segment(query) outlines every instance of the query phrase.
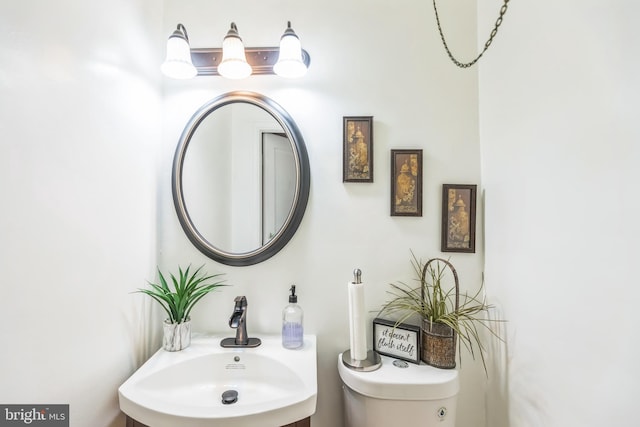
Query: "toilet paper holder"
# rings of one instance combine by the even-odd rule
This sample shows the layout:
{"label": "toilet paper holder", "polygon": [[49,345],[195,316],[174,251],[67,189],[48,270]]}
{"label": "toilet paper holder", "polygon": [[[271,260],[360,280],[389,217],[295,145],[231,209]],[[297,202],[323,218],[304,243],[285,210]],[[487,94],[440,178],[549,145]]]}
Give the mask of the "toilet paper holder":
{"label": "toilet paper holder", "polygon": [[350,369],[357,371],[368,372],[373,371],[377,369],[381,366],[381,358],[379,354],[373,350],[367,351],[367,358],[362,360],[357,360],[352,358],[350,350],[347,350],[342,353],[342,361],[345,366]]}
{"label": "toilet paper holder", "polygon": [[[375,350],[368,350],[366,353],[366,358],[362,359],[362,354],[366,347],[366,340],[361,330],[359,335],[363,341],[360,343],[360,347],[356,349],[356,355],[352,354],[354,347],[354,334],[353,319],[349,319],[351,323],[350,328],[351,348],[342,352],[342,363],[348,368],[353,370],[366,372],[378,369],[381,365],[381,357]],[[362,273],[360,269],[355,269],[353,282],[350,283],[349,286],[358,285],[362,285],[361,279]],[[351,292],[350,295],[349,306],[350,316],[353,317],[355,308],[354,309]],[[364,298],[363,289],[360,289],[360,297]],[[365,325],[361,323],[361,329]],[[354,356],[358,357],[357,360]]]}

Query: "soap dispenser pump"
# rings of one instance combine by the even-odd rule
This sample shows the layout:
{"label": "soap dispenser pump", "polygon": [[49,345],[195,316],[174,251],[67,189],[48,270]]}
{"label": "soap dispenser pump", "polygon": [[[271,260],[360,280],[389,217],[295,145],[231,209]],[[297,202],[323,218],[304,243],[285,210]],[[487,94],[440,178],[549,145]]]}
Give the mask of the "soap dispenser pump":
{"label": "soap dispenser pump", "polygon": [[297,303],[296,286],[292,285],[290,289],[289,304],[283,309],[282,316],[283,321],[282,326],[282,344],[284,348],[291,349],[300,348],[303,344],[303,310]]}

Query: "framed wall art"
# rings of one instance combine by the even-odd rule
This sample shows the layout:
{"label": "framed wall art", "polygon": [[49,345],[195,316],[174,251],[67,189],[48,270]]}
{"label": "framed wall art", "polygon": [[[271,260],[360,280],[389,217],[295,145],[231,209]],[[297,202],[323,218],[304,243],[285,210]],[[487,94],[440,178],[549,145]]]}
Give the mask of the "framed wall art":
{"label": "framed wall art", "polygon": [[343,117],[343,182],[373,182],[373,116],[359,116],[357,117]]}
{"label": "framed wall art", "polygon": [[421,355],[420,348],[420,327],[403,323],[396,324],[396,322],[378,318],[373,319],[373,347],[375,351],[381,354],[419,364]]}
{"label": "framed wall art", "polygon": [[391,151],[391,216],[422,216],[422,178],[423,174],[422,153],[422,149],[397,149]]}
{"label": "framed wall art", "polygon": [[446,252],[462,252],[475,253],[476,215],[476,185],[443,184],[441,251]]}

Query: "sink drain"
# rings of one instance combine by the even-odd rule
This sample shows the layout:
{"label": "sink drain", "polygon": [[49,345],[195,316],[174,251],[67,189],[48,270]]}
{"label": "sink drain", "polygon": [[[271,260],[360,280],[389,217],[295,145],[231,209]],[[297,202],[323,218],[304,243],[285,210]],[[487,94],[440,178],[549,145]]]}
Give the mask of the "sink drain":
{"label": "sink drain", "polygon": [[235,390],[228,390],[222,393],[222,404],[226,405],[236,403],[238,399],[238,392]]}

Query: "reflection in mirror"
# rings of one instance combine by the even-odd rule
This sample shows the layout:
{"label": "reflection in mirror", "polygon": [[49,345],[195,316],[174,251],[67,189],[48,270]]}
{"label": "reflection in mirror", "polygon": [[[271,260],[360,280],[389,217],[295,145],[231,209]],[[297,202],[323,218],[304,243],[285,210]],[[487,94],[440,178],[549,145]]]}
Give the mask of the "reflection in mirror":
{"label": "reflection in mirror", "polygon": [[274,237],[284,224],[294,201],[296,179],[295,161],[291,144],[283,133],[262,132],[262,244],[266,244]]}
{"label": "reflection in mirror", "polygon": [[304,213],[309,191],[309,169],[306,148],[295,124],[284,110],[268,98],[246,92],[234,92],[215,99],[198,110],[186,127],[176,151],[173,182],[174,200],[179,218],[185,232],[194,245],[211,258],[229,265],[248,265],[266,260],[280,250],[294,234]]}
{"label": "reflection in mirror", "polygon": [[270,240],[282,227],[291,209],[295,191],[295,164],[292,147],[282,128],[270,114],[260,108],[250,104],[234,103],[219,110],[201,123],[193,134],[185,156],[182,179],[185,202],[192,220],[198,227],[199,232],[209,241],[225,252],[240,253],[254,251]]}

